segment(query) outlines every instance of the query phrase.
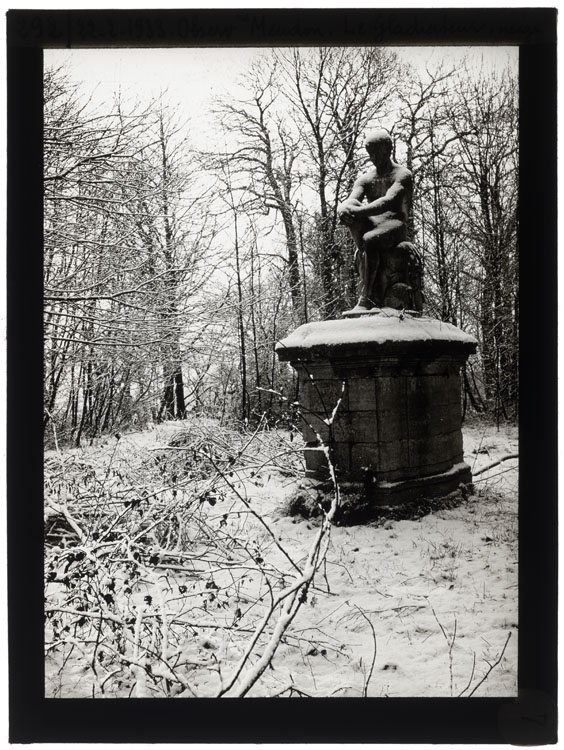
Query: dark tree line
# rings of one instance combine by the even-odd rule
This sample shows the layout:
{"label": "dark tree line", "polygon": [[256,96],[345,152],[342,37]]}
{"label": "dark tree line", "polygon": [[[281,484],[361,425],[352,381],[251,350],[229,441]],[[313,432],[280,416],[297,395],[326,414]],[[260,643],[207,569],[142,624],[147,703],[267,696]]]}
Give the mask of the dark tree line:
{"label": "dark tree line", "polygon": [[82,435],[96,435],[135,418],[142,422],[149,417],[185,416],[186,410],[182,369],[189,354],[191,332],[186,324],[199,305],[198,292],[209,271],[205,258],[212,231],[205,221],[192,222],[188,195],[190,181],[173,122],[158,102],[145,110],[126,111],[118,100],[107,113],[94,114],[60,71],[47,70],[45,77],[44,153],[45,175],[44,204],[45,230],[44,289],[45,312],[44,319],[45,363],[44,384],[45,428],[55,428],[79,445]]}
{"label": "dark tree line", "polygon": [[253,197],[240,203],[242,213],[266,214],[280,233],[281,254],[292,302],[291,326],[312,319],[337,317],[354,303],[356,282],[351,239],[337,223],[336,206],[346,196],[358,172],[367,166],[362,142],[367,128],[386,125],[396,139],[396,157],[411,169],[414,179],[414,203],[410,231],[423,256],[427,313],[471,331],[480,341],[480,354],[470,362],[464,374],[465,395],[473,409],[501,420],[516,417],[518,384],[517,187],[518,181],[517,82],[511,70],[474,70],[441,66],[423,71],[407,70],[393,51],[330,49],[273,51],[270,64],[250,69],[245,81],[246,99],[222,105],[218,111],[235,147],[214,161],[229,163],[233,178],[230,188]]}
{"label": "dark tree line", "polygon": [[296,391],[291,372],[277,363],[274,343],[301,322],[334,317],[354,304],[356,287],[352,240],[338,223],[336,209],[367,162],[363,147],[364,133],[373,126],[386,126],[395,137],[396,159],[410,167],[415,182],[411,234],[423,257],[426,313],[469,330],[481,345],[464,372],[465,392],[470,408],[499,420],[516,418],[518,384],[517,83],[512,71],[451,69],[408,70],[392,50],[322,48],[314,50],[277,50],[247,71],[244,99],[224,101],[217,109],[227,151],[193,154],[186,141],[186,128],[176,123],[161,101],[128,110],[118,100],[102,114],[94,112],[58,70],[45,72],[45,422],[76,440],[111,429],[135,417],[182,418],[190,408],[219,416],[250,420],[266,412],[275,420],[285,416]]}

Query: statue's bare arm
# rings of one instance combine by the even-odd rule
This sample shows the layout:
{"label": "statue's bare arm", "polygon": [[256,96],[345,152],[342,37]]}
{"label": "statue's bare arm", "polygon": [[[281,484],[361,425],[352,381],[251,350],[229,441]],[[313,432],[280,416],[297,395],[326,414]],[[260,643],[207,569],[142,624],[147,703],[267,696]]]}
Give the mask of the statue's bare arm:
{"label": "statue's bare arm", "polygon": [[402,204],[406,195],[411,192],[411,175],[406,171],[400,175],[388,189],[385,195],[373,201],[358,207],[355,213],[358,216],[369,216],[381,214],[389,211],[394,212],[400,212],[402,209]]}
{"label": "statue's bare arm", "polygon": [[363,177],[359,177],[356,181],[349,196],[338,208],[338,215],[341,222],[342,223],[350,226],[358,215],[358,210],[365,195],[365,186]]}
{"label": "statue's bare arm", "polygon": [[342,222],[349,225],[357,218],[374,216],[390,211],[399,213],[402,209],[402,203],[406,195],[411,194],[411,175],[409,171],[402,169],[395,180],[389,188],[385,195],[363,205],[362,200],[366,193],[366,178],[362,177],[357,180],[348,198],[339,208],[339,216]]}

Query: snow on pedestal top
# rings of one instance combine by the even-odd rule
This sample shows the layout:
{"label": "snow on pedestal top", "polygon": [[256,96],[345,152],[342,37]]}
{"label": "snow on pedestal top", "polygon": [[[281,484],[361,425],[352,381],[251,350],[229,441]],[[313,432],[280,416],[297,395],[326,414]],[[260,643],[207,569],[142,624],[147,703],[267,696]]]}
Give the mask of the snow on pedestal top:
{"label": "snow on pedestal top", "polygon": [[407,313],[403,315],[398,311],[386,308],[377,314],[354,318],[316,322],[302,325],[275,346],[279,357],[288,350],[300,350],[321,347],[344,347],[352,345],[391,345],[439,342],[450,342],[472,352],[478,343],[474,337],[462,331],[452,324],[426,317],[415,317]]}

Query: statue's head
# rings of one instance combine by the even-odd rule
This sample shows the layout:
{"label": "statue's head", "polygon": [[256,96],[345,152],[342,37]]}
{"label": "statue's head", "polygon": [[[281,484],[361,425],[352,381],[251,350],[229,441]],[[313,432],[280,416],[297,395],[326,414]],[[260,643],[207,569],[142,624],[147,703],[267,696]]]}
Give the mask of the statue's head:
{"label": "statue's head", "polygon": [[388,158],[392,152],[392,138],[388,131],[380,128],[371,130],[367,135],[365,142],[365,148],[371,158],[372,158],[376,155],[381,155]]}

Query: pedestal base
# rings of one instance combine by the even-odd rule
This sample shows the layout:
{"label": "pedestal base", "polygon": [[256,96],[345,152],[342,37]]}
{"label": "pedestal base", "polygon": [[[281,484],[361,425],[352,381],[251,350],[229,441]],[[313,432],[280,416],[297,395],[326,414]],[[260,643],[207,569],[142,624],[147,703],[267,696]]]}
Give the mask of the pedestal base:
{"label": "pedestal base", "polygon": [[300,375],[300,406],[307,477],[323,481],[330,475],[327,455],[341,482],[357,487],[366,502],[378,504],[409,501],[448,494],[471,480],[470,468],[463,463],[460,367],[476,347],[476,341],[452,325],[427,318],[421,318],[386,309],[379,314],[365,315],[358,318],[303,325],[276,347],[281,360],[290,362]]}
{"label": "pedestal base", "polygon": [[364,483],[364,490],[367,498],[376,503],[389,505],[399,503],[415,501],[423,498],[428,499],[445,496],[459,489],[461,484],[471,484],[472,476],[470,468],[465,462],[460,462],[447,471],[438,474],[400,481],[392,482],[378,482],[374,476],[371,483],[369,479]]}
{"label": "pedestal base", "polygon": [[[456,507],[465,501],[472,490],[470,468],[465,464],[460,464],[451,471],[421,480],[410,480],[403,482],[377,484],[339,481],[340,499],[333,521],[338,525],[356,525],[369,522],[382,523],[393,519],[398,520],[413,519],[434,511]],[[306,518],[318,517],[331,506],[335,490],[332,482],[306,478],[290,498],[285,510],[286,514]]]}

